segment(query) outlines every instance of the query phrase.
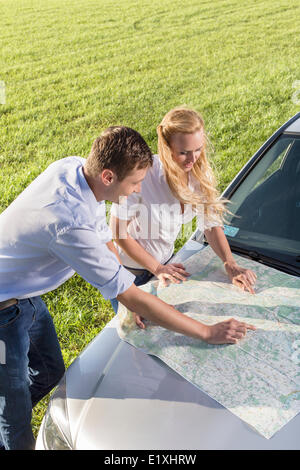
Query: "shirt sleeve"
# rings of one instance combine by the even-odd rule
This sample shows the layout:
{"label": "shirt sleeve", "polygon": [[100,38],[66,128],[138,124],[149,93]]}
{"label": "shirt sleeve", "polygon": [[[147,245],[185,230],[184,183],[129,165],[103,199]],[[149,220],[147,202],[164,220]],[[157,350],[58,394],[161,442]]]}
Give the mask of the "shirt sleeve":
{"label": "shirt sleeve", "polygon": [[132,194],[123,200],[120,204],[114,203],[112,204],[110,214],[121,220],[132,220],[135,216],[138,210],[138,205],[141,204],[142,200],[140,193],[132,193]]}
{"label": "shirt sleeve", "polygon": [[220,219],[216,213],[213,209],[208,208],[207,214],[204,213],[204,206],[202,206],[198,205],[196,213],[197,213],[196,217],[197,227],[200,231],[203,231],[208,230],[214,227],[222,227],[222,223]]}
{"label": "shirt sleeve", "polygon": [[106,219],[106,211],[104,203],[99,209],[98,207],[97,218],[96,226],[97,232],[97,236],[105,243],[106,243],[112,240],[112,234],[111,230],[107,224]]}
{"label": "shirt sleeve", "polygon": [[49,249],[50,254],[62,260],[88,282],[99,290],[105,299],[109,299],[114,298],[126,291],[133,283],[135,277],[119,263],[114,253],[109,250],[102,238],[98,236],[94,228],[89,226],[83,226],[79,228],[70,228],[60,233],[50,242]]}
{"label": "shirt sleeve", "polygon": [[[204,214],[204,205],[199,205],[196,210],[197,218],[197,227],[202,231],[210,229],[214,227],[222,226],[222,223],[215,210],[209,207],[206,214]],[[189,185],[190,189],[201,195],[201,190],[199,181],[195,178],[193,174],[191,174],[191,179]]]}
{"label": "shirt sleeve", "polygon": [[206,230],[216,227],[222,226],[222,223],[214,210],[210,209],[208,209],[208,213],[205,217],[204,215],[204,230]]}

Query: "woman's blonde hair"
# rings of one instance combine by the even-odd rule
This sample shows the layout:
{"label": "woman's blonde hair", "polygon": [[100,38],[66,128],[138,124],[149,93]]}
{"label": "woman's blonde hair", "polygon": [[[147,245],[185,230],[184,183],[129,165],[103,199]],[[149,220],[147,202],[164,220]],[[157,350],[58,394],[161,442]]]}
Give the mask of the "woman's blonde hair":
{"label": "woman's blonde hair", "polygon": [[[177,199],[184,204],[192,204],[193,206],[204,205],[204,215],[209,218],[218,219],[222,225],[224,214],[226,210],[224,203],[221,199],[217,189],[215,176],[207,158],[207,152],[208,140],[204,128],[204,121],[200,114],[194,110],[183,106],[171,110],[166,114],[157,128],[158,140],[158,150],[159,156],[164,168],[167,182],[172,192]],[[203,129],[204,135],[204,143],[201,150],[200,156],[194,165],[191,171],[199,183],[199,193],[192,192],[187,185],[184,172],[179,166],[173,158],[170,144],[172,136],[177,133],[191,134]]]}

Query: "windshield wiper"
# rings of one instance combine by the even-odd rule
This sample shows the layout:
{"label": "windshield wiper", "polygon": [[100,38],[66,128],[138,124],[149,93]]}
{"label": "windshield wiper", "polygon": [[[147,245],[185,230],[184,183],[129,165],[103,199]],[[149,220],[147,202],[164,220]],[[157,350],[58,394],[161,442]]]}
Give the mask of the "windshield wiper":
{"label": "windshield wiper", "polygon": [[290,264],[266,255],[255,250],[251,249],[246,249],[236,245],[230,243],[230,246],[233,252],[235,252],[238,254],[244,255],[250,258],[255,261],[260,262],[267,265],[271,267],[277,268],[289,274],[300,276],[300,268],[298,269],[294,267]]}

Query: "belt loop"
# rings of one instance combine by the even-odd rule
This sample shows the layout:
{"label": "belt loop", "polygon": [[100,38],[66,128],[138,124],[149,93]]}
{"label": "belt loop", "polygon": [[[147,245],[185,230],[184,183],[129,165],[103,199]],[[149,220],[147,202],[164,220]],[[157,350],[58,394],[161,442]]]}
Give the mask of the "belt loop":
{"label": "belt loop", "polygon": [[32,299],[33,298],[28,298],[28,300],[32,306],[34,311],[33,316],[33,321],[35,320],[37,311],[36,307]]}

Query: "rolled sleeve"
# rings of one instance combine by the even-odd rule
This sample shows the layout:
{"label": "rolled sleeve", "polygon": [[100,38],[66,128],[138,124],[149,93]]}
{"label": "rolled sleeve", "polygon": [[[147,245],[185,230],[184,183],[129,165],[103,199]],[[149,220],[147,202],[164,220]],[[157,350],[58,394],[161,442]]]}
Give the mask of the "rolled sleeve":
{"label": "rolled sleeve", "polygon": [[97,235],[93,228],[88,227],[72,228],[68,229],[57,235],[51,242],[48,249],[51,255],[57,257],[63,261],[88,282],[99,290],[105,299],[109,299],[114,298],[126,291],[133,283],[135,277],[119,263],[115,255],[108,248],[101,237]]}
{"label": "rolled sleeve", "polygon": [[197,228],[201,231],[209,230],[215,227],[219,227],[220,225],[222,228],[222,222],[214,210],[209,210],[207,214],[204,214],[204,209],[205,208],[201,207],[201,211],[198,206],[197,215]]}
{"label": "rolled sleeve", "polygon": [[204,230],[209,230],[215,227],[222,227],[222,222],[215,212],[211,210],[210,212],[209,210],[208,216],[204,217]]}

